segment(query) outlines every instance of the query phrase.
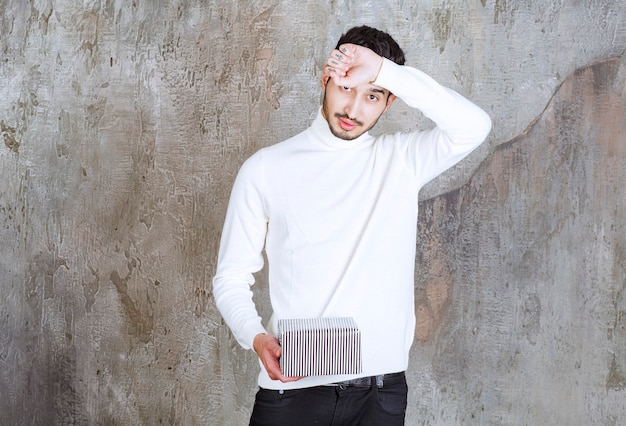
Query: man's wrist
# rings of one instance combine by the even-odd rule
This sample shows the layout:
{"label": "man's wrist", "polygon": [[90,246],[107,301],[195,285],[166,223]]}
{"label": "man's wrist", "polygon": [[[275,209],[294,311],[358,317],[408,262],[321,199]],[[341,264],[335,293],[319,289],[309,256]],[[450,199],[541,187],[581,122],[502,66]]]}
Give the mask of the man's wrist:
{"label": "man's wrist", "polygon": [[375,73],[374,77],[370,82],[370,84],[372,84],[377,80],[381,70],[384,62],[384,58],[381,56],[379,56],[379,62],[376,73]]}
{"label": "man's wrist", "polygon": [[253,337],[252,348],[258,355],[257,346],[256,348],[259,339],[263,337],[261,336],[265,336],[268,334],[266,333],[259,333]]}

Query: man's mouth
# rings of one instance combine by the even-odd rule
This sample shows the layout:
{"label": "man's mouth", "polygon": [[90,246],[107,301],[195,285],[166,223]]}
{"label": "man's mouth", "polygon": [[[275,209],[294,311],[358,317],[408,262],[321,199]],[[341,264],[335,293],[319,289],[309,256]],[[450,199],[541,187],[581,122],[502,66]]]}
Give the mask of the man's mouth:
{"label": "man's mouth", "polygon": [[336,117],[338,118],[340,127],[344,130],[346,131],[350,131],[357,127],[357,126],[361,124],[359,122],[355,120],[351,120],[345,116],[337,114]]}

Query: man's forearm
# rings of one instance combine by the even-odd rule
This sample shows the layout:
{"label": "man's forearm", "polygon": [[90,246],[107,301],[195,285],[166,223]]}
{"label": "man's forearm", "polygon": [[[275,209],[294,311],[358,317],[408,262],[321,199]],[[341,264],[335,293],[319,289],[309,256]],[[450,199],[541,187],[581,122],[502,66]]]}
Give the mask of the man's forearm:
{"label": "man's forearm", "polygon": [[254,338],[257,334],[266,333],[253,301],[251,292],[248,284],[240,284],[232,282],[227,282],[220,276],[215,277],[213,287],[213,293],[217,307],[239,344],[246,349],[252,349]]}
{"label": "man's forearm", "polygon": [[477,145],[483,142],[491,128],[491,121],[488,115],[479,107],[456,92],[441,85],[432,78],[420,70],[410,67],[398,65],[384,58],[377,80],[373,83],[390,91],[404,101],[408,106],[418,109],[427,117],[436,123],[439,128],[448,135],[454,143],[465,143]]}

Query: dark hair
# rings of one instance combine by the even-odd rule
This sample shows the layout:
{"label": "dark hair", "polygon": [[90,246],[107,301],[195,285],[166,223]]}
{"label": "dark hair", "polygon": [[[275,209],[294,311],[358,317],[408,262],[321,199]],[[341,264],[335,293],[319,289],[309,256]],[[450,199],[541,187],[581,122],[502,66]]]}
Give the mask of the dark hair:
{"label": "dark hair", "polygon": [[404,53],[395,40],[388,34],[375,28],[369,27],[365,26],[354,27],[350,29],[342,35],[337,44],[336,48],[343,44],[348,43],[354,44],[366,47],[370,49],[379,55],[392,61],[400,65],[404,65],[405,61]]}

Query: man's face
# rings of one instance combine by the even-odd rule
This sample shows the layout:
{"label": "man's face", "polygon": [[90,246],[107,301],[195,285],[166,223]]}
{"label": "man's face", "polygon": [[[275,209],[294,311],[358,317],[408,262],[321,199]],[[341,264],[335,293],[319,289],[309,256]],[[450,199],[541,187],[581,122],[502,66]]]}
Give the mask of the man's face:
{"label": "man's face", "polygon": [[375,125],[379,118],[391,105],[395,98],[389,91],[373,84],[366,84],[350,88],[343,86],[337,86],[333,79],[326,79],[322,81],[322,85],[325,90],[322,113],[328,124],[333,135],[344,140],[353,140],[369,130]]}

